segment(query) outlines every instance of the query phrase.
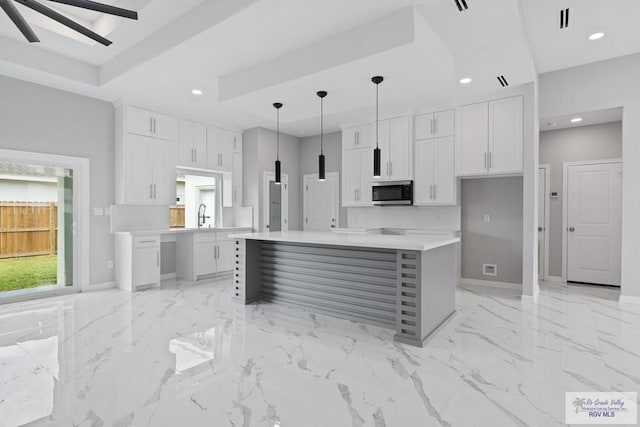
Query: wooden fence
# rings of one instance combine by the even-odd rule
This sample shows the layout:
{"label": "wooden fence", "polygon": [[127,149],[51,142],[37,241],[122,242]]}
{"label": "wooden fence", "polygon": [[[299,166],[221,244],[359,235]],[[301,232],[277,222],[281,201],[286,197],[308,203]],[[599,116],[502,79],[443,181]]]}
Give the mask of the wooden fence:
{"label": "wooden fence", "polygon": [[0,258],[9,258],[53,254],[57,253],[57,204],[53,202],[5,202],[0,202]]}

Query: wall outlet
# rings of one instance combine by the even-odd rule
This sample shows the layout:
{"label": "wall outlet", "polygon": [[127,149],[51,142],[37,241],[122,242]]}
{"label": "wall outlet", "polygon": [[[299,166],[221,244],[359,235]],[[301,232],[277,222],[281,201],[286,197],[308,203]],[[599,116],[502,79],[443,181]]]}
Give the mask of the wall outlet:
{"label": "wall outlet", "polygon": [[486,276],[497,276],[497,265],[493,264],[483,264],[483,269],[482,274]]}
{"label": "wall outlet", "polygon": [[104,208],[100,207],[94,207],[93,212],[95,217],[96,216],[104,216]]}
{"label": "wall outlet", "polygon": [[108,270],[109,269],[113,269],[114,267],[114,262],[113,260],[109,260],[107,263]]}
{"label": "wall outlet", "polygon": [[485,214],[484,217],[484,222],[486,223],[490,223],[491,221],[491,215],[489,214]]}

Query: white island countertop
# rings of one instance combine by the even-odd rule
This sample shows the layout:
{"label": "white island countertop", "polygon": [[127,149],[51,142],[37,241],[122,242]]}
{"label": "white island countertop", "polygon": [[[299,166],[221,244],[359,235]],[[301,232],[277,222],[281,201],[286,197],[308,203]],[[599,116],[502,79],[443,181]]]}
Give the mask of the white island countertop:
{"label": "white island countertop", "polygon": [[326,245],[360,247],[416,251],[426,251],[457,243],[461,240],[457,237],[430,235],[422,235],[418,236],[367,234],[345,234],[326,232],[285,231],[287,232],[268,232],[233,234],[229,237],[236,239],[256,240],[267,241],[297,243],[308,245]]}

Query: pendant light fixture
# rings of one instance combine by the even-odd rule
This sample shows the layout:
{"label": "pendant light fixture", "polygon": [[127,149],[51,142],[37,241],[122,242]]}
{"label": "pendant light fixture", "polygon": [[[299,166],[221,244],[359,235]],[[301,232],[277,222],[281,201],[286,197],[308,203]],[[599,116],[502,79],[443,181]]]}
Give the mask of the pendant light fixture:
{"label": "pendant light fixture", "polygon": [[281,163],[279,159],[279,135],[280,137],[279,128],[279,112],[283,105],[282,103],[274,103],[273,105],[277,112],[277,158],[275,164],[275,183],[279,185],[281,184]]}
{"label": "pendant light fixture", "polygon": [[379,84],[383,82],[384,78],[381,76],[376,76],[372,78],[372,82],[376,85],[376,147],[374,150],[374,162],[373,171],[374,178],[380,178],[381,174],[381,151],[379,147]]}
{"label": "pendant light fixture", "polygon": [[323,100],[327,95],[327,91],[320,91],[316,93],[321,100],[321,132],[320,136],[321,148],[321,152],[319,156],[319,170],[318,175],[319,181],[325,181],[325,157],[323,153]]}

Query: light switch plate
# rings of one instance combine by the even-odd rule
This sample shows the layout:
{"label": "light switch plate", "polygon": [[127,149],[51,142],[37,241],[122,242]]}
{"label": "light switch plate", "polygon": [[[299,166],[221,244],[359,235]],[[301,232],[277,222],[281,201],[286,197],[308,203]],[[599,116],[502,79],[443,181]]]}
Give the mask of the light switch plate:
{"label": "light switch plate", "polygon": [[485,223],[489,223],[491,222],[491,218],[490,214],[485,214],[484,217],[484,221]]}

